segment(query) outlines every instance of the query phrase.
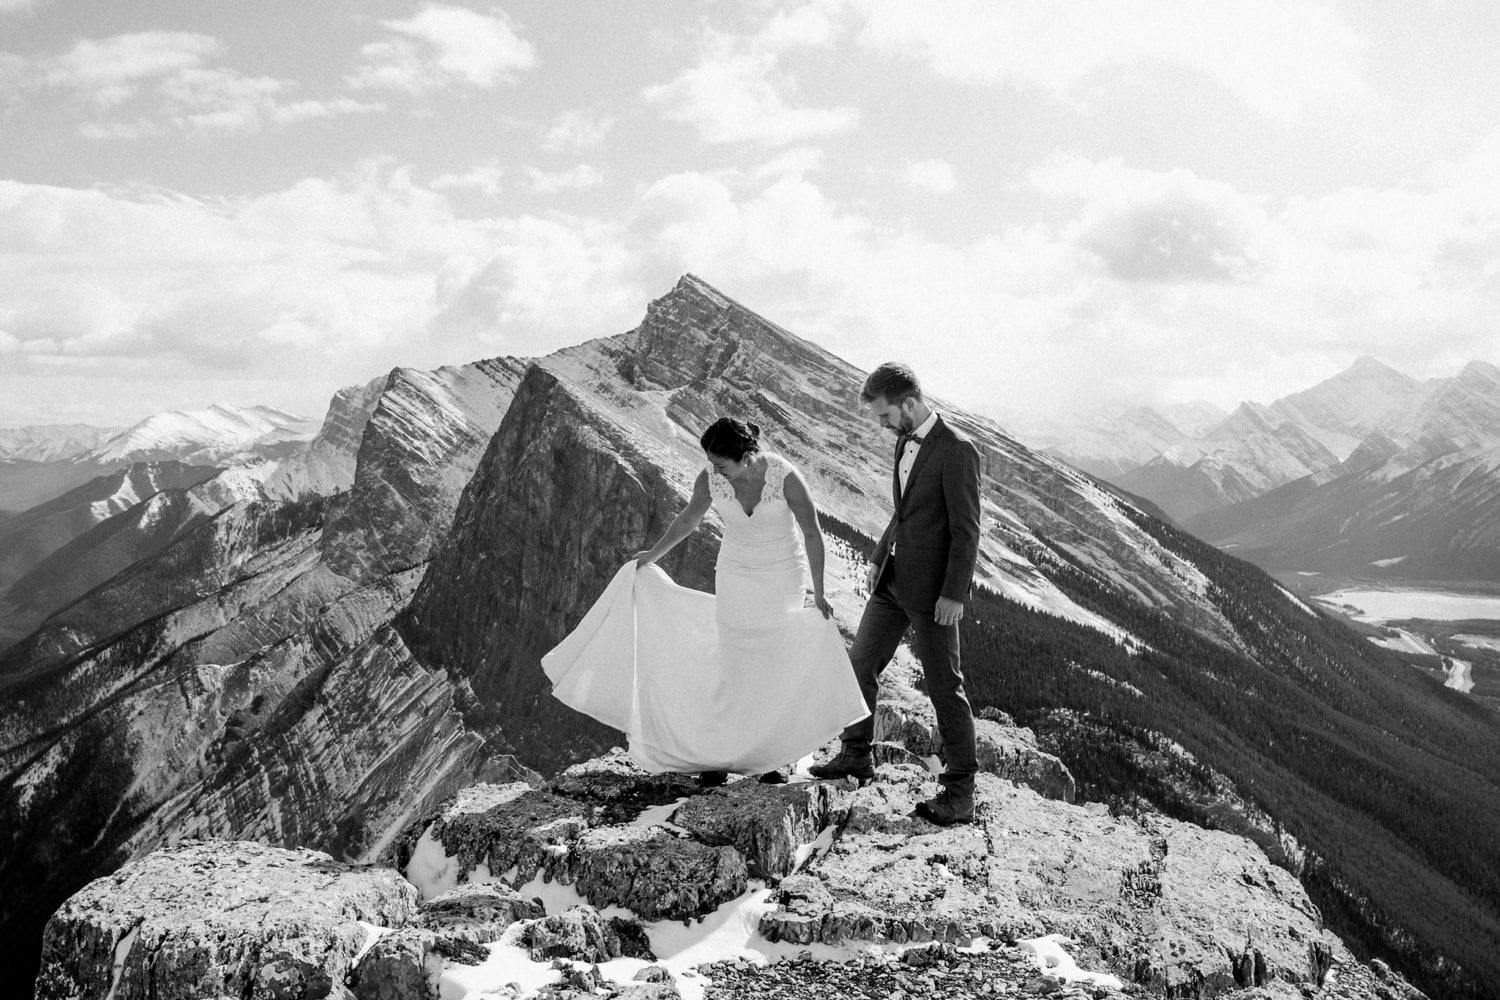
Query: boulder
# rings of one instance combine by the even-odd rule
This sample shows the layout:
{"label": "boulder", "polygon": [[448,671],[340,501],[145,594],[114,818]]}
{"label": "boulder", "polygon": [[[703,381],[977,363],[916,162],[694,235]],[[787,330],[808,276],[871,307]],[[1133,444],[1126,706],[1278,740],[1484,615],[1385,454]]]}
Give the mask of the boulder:
{"label": "boulder", "polygon": [[761,917],[761,933],[772,941],[835,944],[853,941],[966,943],[978,936],[1008,940],[1057,932],[1075,940],[1076,962],[1169,995],[1213,996],[1246,988],[1322,984],[1332,956],[1316,909],[1294,877],[1273,866],[1250,841],[1158,817],[1143,821],[1113,819],[982,773],[978,778],[976,824],[941,829],[911,815],[913,804],[930,791],[932,778],[917,766],[880,765],[876,782],[851,794],[845,823],[831,850],[779,886],[776,909]]}
{"label": "boulder", "polygon": [[559,795],[599,807],[599,822],[620,823],[632,821],[646,808],[667,804],[697,793],[700,789],[691,776],[676,774],[650,774],[634,763],[623,748],[615,747],[606,754],[568,767],[551,784],[551,790]]}
{"label": "boulder", "polygon": [[684,920],[705,915],[746,890],[748,873],[744,857],[732,847],[707,845],[673,835],[658,827],[612,827],[587,831],[577,842],[569,861],[574,887],[596,907],[623,905],[644,920],[675,919]]}
{"label": "boulder", "polygon": [[544,916],[544,908],[538,900],[526,898],[504,883],[487,882],[475,884],[462,884],[420,904],[420,917],[423,925],[447,938],[485,944],[500,940],[507,928],[515,922]]}
{"label": "boulder", "polygon": [[591,906],[574,906],[563,912],[532,921],[522,930],[520,943],[527,948],[533,961],[544,961],[562,958],[591,963],[607,962],[622,955],[621,943],[616,929]]}
{"label": "boulder", "polygon": [[826,830],[843,820],[854,784],[848,781],[799,783],[769,786],[753,781],[740,781],[686,800],[675,813],[674,824],[710,845],[732,845],[744,857],[751,877],[777,879],[792,873],[810,854],[809,847]]}
{"label": "boulder", "polygon": [[117,1000],[189,1000],[201,997],[313,998],[343,995],[345,978],[371,931],[361,924],[400,926],[416,918],[417,891],[393,870],[341,864],[320,851],[279,849],[248,842],[187,841],[155,852],[83,887],[55,912],[46,929],[36,995],[41,1000],[107,995]]}
{"label": "boulder", "polygon": [[[1015,725],[1006,714],[993,710],[981,713],[975,720],[977,757],[980,770],[1034,789],[1045,797],[1071,802],[1076,798],[1076,781],[1059,758],[1040,749],[1033,731]],[[883,674],[875,714],[875,740],[900,746],[924,762],[940,756],[941,746],[931,703],[918,688],[920,669],[903,647]],[[899,756],[887,750],[877,752],[877,763],[901,763]]]}

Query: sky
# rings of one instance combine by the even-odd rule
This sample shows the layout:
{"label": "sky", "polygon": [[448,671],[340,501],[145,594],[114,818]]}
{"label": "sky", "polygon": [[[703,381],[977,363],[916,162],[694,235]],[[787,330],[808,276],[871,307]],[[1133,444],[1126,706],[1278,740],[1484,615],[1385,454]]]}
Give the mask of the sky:
{"label": "sky", "polygon": [[1368,0],[1340,3],[1196,0],[885,0],[431,3],[386,1],[0,0],[0,426],[79,422],[120,427],[160,410],[259,403],[320,417],[332,392],[390,370],[539,354],[637,326],[648,304],[690,271],[753,310],[866,369],[894,357],[913,363],[931,392],[1024,428],[1109,405],[1266,402],[1330,376],[1367,354],[1420,379],[1452,375],[1470,359],[1500,363],[1500,123],[1500,6],[1486,0]]}

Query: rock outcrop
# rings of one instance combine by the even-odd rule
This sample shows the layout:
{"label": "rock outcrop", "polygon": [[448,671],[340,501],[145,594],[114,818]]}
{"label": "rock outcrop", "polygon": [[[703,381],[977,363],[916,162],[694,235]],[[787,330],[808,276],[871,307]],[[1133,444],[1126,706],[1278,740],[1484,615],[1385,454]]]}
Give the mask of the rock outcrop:
{"label": "rock outcrop", "polygon": [[374,927],[402,926],[417,917],[417,891],[393,870],[345,866],[318,852],[277,850],[252,843],[191,841],[149,855],[92,884],[69,899],[47,924],[37,1000],[81,996],[191,1000],[204,997],[323,997],[337,994]]}
{"label": "rock outcrop", "polygon": [[[89,993],[124,999],[200,996],[406,998],[494,996],[664,998],[711,985],[713,997],[839,996],[836,984],[889,985],[888,995],[972,998],[1025,993],[1116,997],[1121,988],[1166,997],[1325,995],[1346,1000],[1421,996],[1382,965],[1363,966],[1325,929],[1301,888],[1246,840],[1163,819],[1143,823],[1054,799],[988,774],[979,776],[977,823],[943,830],[910,811],[932,776],[911,765],[882,765],[875,784],[798,781],[779,787],[744,779],[706,792],[644,774],[618,753],[569,769],[545,790],[522,783],[473,786],[414,823],[391,848],[399,869],[347,866],[312,852],[277,851],[252,844],[192,842],[155,852],[78,892],[49,923],[39,1000]],[[714,936],[690,931],[707,917]],[[689,793],[657,804],[667,789]]]}

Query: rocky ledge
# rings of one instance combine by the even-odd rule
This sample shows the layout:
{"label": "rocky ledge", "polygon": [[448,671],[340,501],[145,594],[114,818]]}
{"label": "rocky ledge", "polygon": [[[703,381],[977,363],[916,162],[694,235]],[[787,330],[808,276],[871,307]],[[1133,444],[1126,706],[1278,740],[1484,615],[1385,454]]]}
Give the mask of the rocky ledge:
{"label": "rocky ledge", "polygon": [[874,784],[795,780],[779,787],[743,779],[706,791],[681,776],[645,775],[620,751],[573,767],[542,788],[525,783],[474,786],[411,825],[392,845],[382,867],[343,865],[323,855],[229,842],[191,842],[157,852],[87,886],[49,923],[38,998],[320,998],[599,997],[646,998],[1072,996],[1417,997],[1379,965],[1361,966],[1325,928],[1298,883],[1245,840],[1165,819],[1126,820],[988,773],[979,776],[976,823],[943,830],[910,814],[933,783],[915,748],[889,743]]}

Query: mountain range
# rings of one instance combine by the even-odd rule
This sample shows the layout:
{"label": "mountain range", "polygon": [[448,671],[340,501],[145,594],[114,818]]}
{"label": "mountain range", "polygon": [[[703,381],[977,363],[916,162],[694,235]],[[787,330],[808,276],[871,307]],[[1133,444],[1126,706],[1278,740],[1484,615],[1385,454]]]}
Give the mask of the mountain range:
{"label": "mountain range", "polygon": [[[889,516],[890,443],[850,401],[863,373],[687,275],[630,330],[535,359],[495,358],[433,371],[403,369],[337,394],[316,437],[274,461],[156,480],[158,491],[82,532],[25,572],[30,594],[48,594],[29,630],[0,655],[0,933],[18,951],[11,973],[33,970],[45,919],[87,881],[189,837],[229,838],[320,850],[355,863],[384,856],[411,823],[475,782],[537,779],[607,750],[621,737],[550,699],[539,657],[573,627],[622,562],[678,513],[703,462],[697,433],[723,412],[753,419],[811,483],[830,539],[829,591],[846,632],[857,619],[865,556]],[[945,419],[974,437],[984,459],[984,537],[964,645],[972,699],[982,712],[1009,712],[1073,773],[1081,797],[1135,818],[1161,814],[1249,839],[1293,876],[1358,956],[1380,955],[1442,996],[1492,996],[1500,975],[1500,726],[1493,715],[1299,601],[1258,570],[1191,537],[1124,494],[1016,441],[991,421],[938,401]],[[718,532],[712,521],[662,561],[677,582],[711,591]]]}
{"label": "mountain range", "polygon": [[1497,511],[1487,501],[1500,487],[1496,457],[1500,452],[1500,368],[1473,361],[1452,377],[1417,381],[1367,356],[1332,378],[1267,405],[1246,402],[1205,431],[1194,433],[1147,408],[1101,414],[1072,430],[1053,428],[1046,451],[1149,501],[1196,534],[1271,570],[1457,580],[1500,579]]}

